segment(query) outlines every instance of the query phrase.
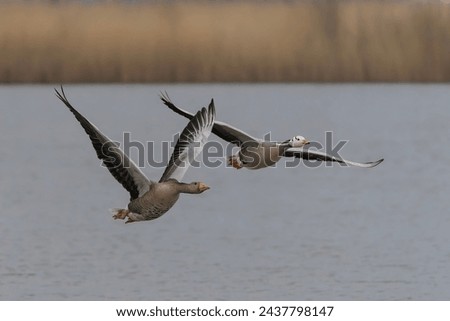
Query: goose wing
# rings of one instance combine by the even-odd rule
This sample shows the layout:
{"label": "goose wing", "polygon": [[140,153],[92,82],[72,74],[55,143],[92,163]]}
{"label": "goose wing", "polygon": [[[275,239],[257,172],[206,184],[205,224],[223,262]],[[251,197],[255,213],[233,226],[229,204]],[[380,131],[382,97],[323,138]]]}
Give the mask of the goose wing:
{"label": "goose wing", "polygon": [[348,165],[365,168],[369,168],[374,167],[381,163],[384,159],[377,160],[377,161],[361,163],[347,160],[330,155],[323,152],[310,150],[301,148],[288,148],[285,152],[283,156],[288,157],[293,157],[300,158],[308,160],[313,160],[329,162],[335,162]]}
{"label": "goose wing", "polygon": [[[226,141],[234,144],[240,146],[245,142],[256,141],[261,141],[261,140],[251,136],[243,131],[223,122],[215,121],[212,131],[214,134]],[[168,107],[173,111],[189,119],[193,119],[194,115],[174,105],[171,101],[167,93],[163,94],[161,93],[160,97],[164,104]]]}
{"label": "goose wing", "polygon": [[128,156],[125,155],[116,143],[100,132],[100,130],[83,116],[71,105],[66,97],[62,85],[61,88],[61,92],[55,89],[56,95],[68,108],[74,115],[88,135],[97,154],[98,158],[102,160],[104,164],[113,176],[130,194],[130,200],[136,199],[148,191],[152,182],[148,179]]}
{"label": "goose wing", "polygon": [[188,168],[202,150],[212,130],[215,119],[215,109],[214,102],[212,99],[208,109],[203,108],[195,114],[184,129],[181,134],[177,142],[170,160],[160,180],[162,182],[172,179],[176,179],[177,181],[181,181]]}

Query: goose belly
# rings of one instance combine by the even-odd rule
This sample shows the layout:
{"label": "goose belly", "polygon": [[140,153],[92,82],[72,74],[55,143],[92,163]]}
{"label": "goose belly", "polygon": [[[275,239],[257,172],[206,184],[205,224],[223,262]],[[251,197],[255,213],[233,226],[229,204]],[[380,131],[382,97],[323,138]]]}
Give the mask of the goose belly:
{"label": "goose belly", "polygon": [[243,166],[249,169],[258,169],[267,167],[275,165],[281,158],[279,150],[276,146],[268,146],[266,147],[261,146],[257,147],[249,147],[241,150],[239,154],[241,162],[243,163]]}
{"label": "goose belly", "polygon": [[141,197],[134,200],[129,203],[128,208],[131,212],[138,213],[142,215],[146,220],[156,219],[164,214],[175,204],[179,197],[179,194],[175,195],[166,195],[160,196],[147,193]]}

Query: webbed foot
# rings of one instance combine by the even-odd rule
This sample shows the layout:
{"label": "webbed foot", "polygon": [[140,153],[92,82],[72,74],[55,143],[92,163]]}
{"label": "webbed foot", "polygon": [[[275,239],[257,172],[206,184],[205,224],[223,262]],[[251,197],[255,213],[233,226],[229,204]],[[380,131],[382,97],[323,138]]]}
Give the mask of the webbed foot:
{"label": "webbed foot", "polygon": [[229,165],[231,165],[236,169],[241,169],[243,167],[241,162],[238,157],[239,156],[233,155],[235,156],[230,156],[229,161]]}
{"label": "webbed foot", "polygon": [[113,219],[124,219],[128,216],[129,212],[129,210],[125,209],[116,209],[113,211],[117,214],[113,215]]}

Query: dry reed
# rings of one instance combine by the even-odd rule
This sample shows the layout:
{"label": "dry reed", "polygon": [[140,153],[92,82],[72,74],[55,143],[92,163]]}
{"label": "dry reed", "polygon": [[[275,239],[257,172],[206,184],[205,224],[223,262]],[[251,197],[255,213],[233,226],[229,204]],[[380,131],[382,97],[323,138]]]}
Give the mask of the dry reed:
{"label": "dry reed", "polygon": [[125,5],[117,4],[87,5],[16,4],[0,5],[0,82],[6,83],[57,82],[269,82],[405,81],[420,82],[441,82],[450,80],[450,6],[438,3],[376,2],[334,2],[254,3],[190,3]]}

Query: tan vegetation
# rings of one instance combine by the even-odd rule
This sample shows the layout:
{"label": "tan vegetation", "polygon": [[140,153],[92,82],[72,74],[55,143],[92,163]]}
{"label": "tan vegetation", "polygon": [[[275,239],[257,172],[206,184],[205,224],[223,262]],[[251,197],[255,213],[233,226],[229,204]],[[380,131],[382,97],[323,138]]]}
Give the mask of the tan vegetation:
{"label": "tan vegetation", "polygon": [[265,3],[234,3],[209,4],[205,2],[186,4],[176,2],[169,5],[157,4],[138,5],[108,4],[94,5],[8,4],[0,5],[0,83],[41,82],[63,83],[74,82],[237,82],[358,81],[450,81],[450,6],[438,2],[426,3],[353,1],[337,2],[323,2]]}

